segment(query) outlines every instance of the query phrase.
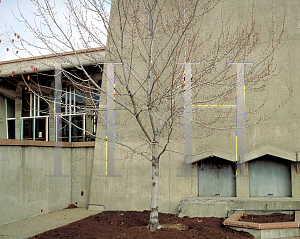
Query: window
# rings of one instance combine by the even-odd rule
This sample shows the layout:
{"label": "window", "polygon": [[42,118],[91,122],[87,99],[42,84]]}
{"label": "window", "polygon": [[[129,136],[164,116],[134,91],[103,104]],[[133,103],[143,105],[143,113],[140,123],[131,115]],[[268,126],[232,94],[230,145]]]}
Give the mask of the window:
{"label": "window", "polygon": [[8,98],[6,98],[6,110],[7,128],[7,139],[15,139],[15,101]]}
{"label": "window", "polygon": [[41,97],[36,94],[32,93],[29,89],[25,88],[22,93],[22,103],[21,126],[21,139],[35,140],[48,141],[48,124],[49,120],[48,105],[46,101],[44,101]]}
{"label": "window", "polygon": [[86,115],[84,112],[86,104],[85,99],[85,94],[80,91],[74,89],[73,87],[65,86],[63,89],[63,93],[61,99],[62,129],[61,136],[61,140],[64,142],[80,142],[85,141],[85,131],[86,125],[85,123]]}

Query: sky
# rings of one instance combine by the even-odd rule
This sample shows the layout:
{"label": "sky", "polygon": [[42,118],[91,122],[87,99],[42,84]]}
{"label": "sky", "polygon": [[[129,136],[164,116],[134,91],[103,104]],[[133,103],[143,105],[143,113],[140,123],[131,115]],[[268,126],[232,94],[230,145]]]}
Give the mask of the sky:
{"label": "sky", "polygon": [[[35,19],[33,13],[35,10],[35,6],[31,0],[0,0],[0,41],[1,39],[0,48],[0,62],[10,60],[27,57],[30,57],[30,55],[24,51],[16,51],[11,44],[12,39],[14,39],[14,43],[18,43],[18,38],[14,36],[15,33],[21,37],[19,38],[24,38],[30,42],[38,42],[34,38],[31,32],[26,27],[24,23],[19,21],[21,19],[19,9],[24,16],[33,23]],[[55,2],[58,20],[63,23],[65,21],[64,17],[64,13],[66,13],[67,9],[64,3],[64,0],[50,0],[51,3]],[[36,55],[40,55],[38,51],[31,47],[32,54]],[[106,8],[109,9],[109,6]]]}

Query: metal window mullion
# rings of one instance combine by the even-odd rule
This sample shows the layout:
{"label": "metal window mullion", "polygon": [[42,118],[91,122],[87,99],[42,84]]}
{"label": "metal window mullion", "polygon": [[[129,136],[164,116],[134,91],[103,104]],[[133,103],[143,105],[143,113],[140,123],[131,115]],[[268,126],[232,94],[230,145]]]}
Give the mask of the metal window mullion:
{"label": "metal window mullion", "polygon": [[24,122],[22,118],[21,119],[21,140],[23,140],[23,124]]}
{"label": "metal window mullion", "polygon": [[5,98],[5,102],[6,112],[6,131],[7,137],[6,137],[8,140],[8,118],[7,115],[8,117],[7,110],[8,110],[7,103],[7,98]]}
{"label": "metal window mullion", "polygon": [[37,95],[33,94],[33,140],[35,140],[35,128],[36,124],[35,120],[36,112],[37,105],[36,104],[36,96]]}
{"label": "metal window mullion", "polygon": [[33,117],[37,116],[36,115],[37,106],[36,103],[36,96],[34,93],[33,98],[33,103],[34,101],[33,106]]}
{"label": "metal window mullion", "polygon": [[69,105],[69,97],[68,92],[66,87],[65,92],[65,114],[67,114],[70,106]]}
{"label": "metal window mullion", "polygon": [[93,121],[93,133],[96,134],[96,114],[94,114]]}
{"label": "metal window mullion", "polygon": [[72,111],[71,108],[72,110],[72,106],[71,97],[72,99],[71,94],[71,88],[70,86],[67,90],[68,94],[68,106],[69,104],[68,114],[71,114]]}
{"label": "metal window mullion", "polygon": [[46,130],[45,128],[46,136],[46,141],[48,141],[48,121],[49,117],[46,117],[46,126],[45,124]]}
{"label": "metal window mullion", "polygon": [[37,100],[38,105],[37,108],[37,116],[40,116],[40,98],[38,95]]}
{"label": "metal window mullion", "polygon": [[76,113],[76,109],[75,104],[76,106],[75,101],[75,96],[76,98],[75,93],[75,87],[74,90],[73,96],[74,108],[74,115]]}
{"label": "metal window mullion", "polygon": [[72,100],[71,87],[69,87],[69,114],[73,113],[72,112]]}
{"label": "metal window mullion", "polygon": [[30,93],[30,100],[29,105],[30,117],[32,117],[32,93]]}
{"label": "metal window mullion", "polygon": [[35,125],[36,127],[35,120],[37,118],[33,117],[33,140],[35,140]]}
{"label": "metal window mullion", "polygon": [[72,142],[72,138],[71,140],[72,135],[71,132],[72,134],[71,129],[71,125],[72,127],[71,123],[71,119],[72,117],[73,116],[69,115],[69,142]]}
{"label": "metal window mullion", "polygon": [[87,114],[83,114],[83,137],[85,140],[85,115]]}

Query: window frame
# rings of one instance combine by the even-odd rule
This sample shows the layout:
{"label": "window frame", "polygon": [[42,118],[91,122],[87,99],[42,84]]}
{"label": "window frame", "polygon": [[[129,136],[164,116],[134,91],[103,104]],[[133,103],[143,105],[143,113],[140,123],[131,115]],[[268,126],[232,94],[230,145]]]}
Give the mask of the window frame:
{"label": "window frame", "polygon": [[30,95],[29,110],[29,116],[22,116],[23,104],[23,99],[22,97],[21,118],[20,116],[21,124],[21,140],[27,140],[26,138],[24,139],[24,120],[29,119],[33,119],[33,123],[32,130],[33,137],[32,140],[36,140],[35,134],[36,132],[36,119],[40,119],[45,118],[45,140],[42,141],[49,141],[49,115],[45,115],[41,116],[40,113],[40,102],[42,97],[40,97],[31,91],[27,93],[31,94]]}
{"label": "window frame", "polygon": [[[72,116],[82,116],[82,129],[81,127],[82,132],[82,136],[83,142],[85,141],[86,129],[86,113],[82,112],[80,112],[80,107],[76,107],[76,95],[81,96],[76,93],[76,92],[80,90],[76,90],[76,88],[71,86],[65,86],[62,91],[62,95],[61,99],[63,99],[63,96],[65,100],[64,104],[61,100],[61,105],[60,106],[62,110],[60,115],[63,122],[63,117],[68,117],[68,142],[75,142],[77,141],[72,141]],[[58,139],[56,134],[55,139],[56,143]],[[54,112],[56,112],[55,109],[55,102],[54,105]],[[86,108],[86,104],[85,102],[85,106]],[[62,135],[61,138],[62,140]]]}
{"label": "window frame", "polygon": [[[8,118],[8,102],[6,96],[5,99],[5,105],[6,121],[6,138],[9,139],[8,124],[8,122],[9,120],[14,121],[14,125],[15,123],[15,121],[16,117],[12,118]],[[14,116],[15,114],[15,107],[14,109]],[[14,134],[15,136],[15,131]],[[15,140],[15,137],[14,138]]]}

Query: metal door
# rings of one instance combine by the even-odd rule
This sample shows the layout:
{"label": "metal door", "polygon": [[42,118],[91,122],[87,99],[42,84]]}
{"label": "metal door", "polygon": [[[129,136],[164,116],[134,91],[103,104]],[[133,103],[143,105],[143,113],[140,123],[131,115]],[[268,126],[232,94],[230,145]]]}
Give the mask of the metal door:
{"label": "metal door", "polygon": [[273,156],[267,155],[249,162],[250,187],[250,196],[285,196],[289,197],[292,193],[291,184],[291,165],[290,161],[275,157]]}
{"label": "metal door", "polygon": [[236,197],[236,189],[235,176],[234,178],[235,172],[235,163],[216,157],[212,157],[202,161],[198,163],[199,187],[198,196],[217,196]]}

